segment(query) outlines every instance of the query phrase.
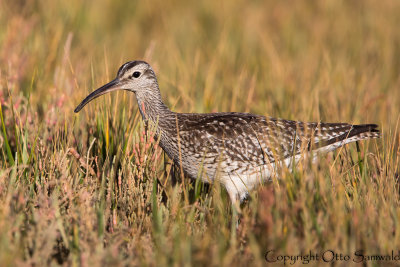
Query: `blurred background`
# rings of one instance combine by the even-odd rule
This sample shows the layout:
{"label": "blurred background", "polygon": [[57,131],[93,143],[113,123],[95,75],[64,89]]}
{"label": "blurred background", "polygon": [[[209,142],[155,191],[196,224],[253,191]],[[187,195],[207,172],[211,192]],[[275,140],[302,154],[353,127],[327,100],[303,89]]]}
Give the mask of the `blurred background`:
{"label": "blurred background", "polygon": [[373,1],[250,1],[110,1],[1,1],[0,31],[2,87],[9,87],[13,94],[31,95],[31,102],[45,110],[60,97],[65,97],[64,114],[71,114],[72,108],[89,92],[114,77],[119,66],[124,62],[137,59],[147,60],[155,69],[158,76],[163,97],[169,106],[177,111],[198,112],[223,111],[247,111],[292,119],[309,120],[350,121],[356,123],[373,122],[393,125],[398,118],[400,58],[400,33],[397,28],[400,21],[400,4],[396,1],[384,1],[378,4]]}
{"label": "blurred background", "polygon": [[[254,1],[242,0],[169,1],[57,0],[0,0],[0,94],[1,110],[0,233],[0,261],[6,265],[98,265],[102,264],[189,265],[194,263],[212,265],[252,264],[261,266],[265,265],[264,254],[268,248],[288,254],[331,249],[350,254],[360,248],[370,253],[385,253],[400,246],[398,195],[400,78],[400,0]],[[232,227],[229,201],[219,187],[197,189],[197,183],[173,187],[169,175],[169,161],[144,133],[133,93],[117,92],[95,99],[76,116],[72,111],[88,93],[114,78],[120,65],[135,59],[145,60],[155,69],[164,101],[175,112],[218,112],[227,111],[248,112],[294,120],[379,124],[384,136],[382,143],[363,143],[357,153],[354,146],[344,149],[345,157],[325,156],[321,167],[300,169],[294,174],[284,175],[280,185],[276,183],[261,189],[243,209],[242,223],[238,231]],[[188,203],[182,196],[186,191],[191,196]]]}

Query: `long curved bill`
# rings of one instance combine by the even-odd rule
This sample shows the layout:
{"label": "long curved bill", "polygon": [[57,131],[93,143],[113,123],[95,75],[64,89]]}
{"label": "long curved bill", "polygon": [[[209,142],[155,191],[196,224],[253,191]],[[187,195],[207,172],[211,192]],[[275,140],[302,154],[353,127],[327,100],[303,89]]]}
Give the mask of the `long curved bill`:
{"label": "long curved bill", "polygon": [[122,88],[120,88],[119,80],[117,78],[99,88],[91,93],[75,108],[74,112],[77,113],[88,103],[92,100],[102,95]]}

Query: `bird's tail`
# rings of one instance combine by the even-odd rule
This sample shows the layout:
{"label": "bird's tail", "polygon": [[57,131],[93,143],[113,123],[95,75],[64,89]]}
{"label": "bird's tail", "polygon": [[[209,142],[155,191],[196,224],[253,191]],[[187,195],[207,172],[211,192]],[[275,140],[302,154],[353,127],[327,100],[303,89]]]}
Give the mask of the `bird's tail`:
{"label": "bird's tail", "polygon": [[360,138],[360,140],[364,139],[379,138],[381,137],[381,134],[378,128],[378,125],[374,124],[363,124],[361,125],[352,125],[352,127],[349,133],[347,138],[355,137]]}
{"label": "bird's tail", "polygon": [[[329,129],[328,132],[324,132],[325,138],[318,142],[314,143],[314,148],[321,150],[332,150],[337,148],[345,144],[352,142],[369,139],[379,138],[381,137],[381,133],[378,128],[378,125],[374,124],[351,125],[349,124],[338,124],[324,123],[319,126],[323,129]],[[326,136],[330,136],[330,138],[326,138]]]}

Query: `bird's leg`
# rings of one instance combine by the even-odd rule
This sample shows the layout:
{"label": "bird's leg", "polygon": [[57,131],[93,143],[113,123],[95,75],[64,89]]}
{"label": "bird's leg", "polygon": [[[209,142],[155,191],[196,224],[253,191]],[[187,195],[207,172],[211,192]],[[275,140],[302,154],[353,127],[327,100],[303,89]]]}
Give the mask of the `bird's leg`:
{"label": "bird's leg", "polygon": [[236,230],[238,229],[240,220],[239,217],[239,213],[238,213],[236,208],[234,204],[232,203],[232,229],[233,227],[233,223],[235,223]]}
{"label": "bird's leg", "polygon": [[241,214],[240,202],[240,198],[238,194],[236,192],[232,192],[228,190],[228,193],[231,201],[232,219],[232,226],[235,222],[236,229],[238,229],[239,223],[240,222],[239,218]]}
{"label": "bird's leg", "polygon": [[174,187],[177,183],[176,175],[175,170],[176,166],[174,162],[172,162],[171,164],[170,175],[172,184]]}

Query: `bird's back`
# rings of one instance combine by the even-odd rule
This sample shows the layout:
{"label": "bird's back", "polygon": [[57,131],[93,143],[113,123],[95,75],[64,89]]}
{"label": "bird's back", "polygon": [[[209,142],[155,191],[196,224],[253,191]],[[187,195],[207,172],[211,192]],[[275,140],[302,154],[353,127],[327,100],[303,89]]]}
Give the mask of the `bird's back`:
{"label": "bird's back", "polygon": [[330,151],[348,142],[379,137],[379,132],[376,125],[352,125],[345,123],[306,123],[288,120],[278,119],[245,113],[213,113],[207,114],[185,113],[174,113],[168,118],[163,118],[168,126],[164,126],[160,119],[160,125],[164,135],[161,139],[161,144],[168,154],[173,158],[176,163],[181,165],[186,173],[193,178],[198,177],[199,169],[203,168],[209,179],[213,179],[217,172],[224,174],[237,175],[246,174],[262,165],[273,164],[277,161],[281,161],[300,154],[305,151]]}

